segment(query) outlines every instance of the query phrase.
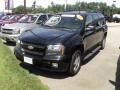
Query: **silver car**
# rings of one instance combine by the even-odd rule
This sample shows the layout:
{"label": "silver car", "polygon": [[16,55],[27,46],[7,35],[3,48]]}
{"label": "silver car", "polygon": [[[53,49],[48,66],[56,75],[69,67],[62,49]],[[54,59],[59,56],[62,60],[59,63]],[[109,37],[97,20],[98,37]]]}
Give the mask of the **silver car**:
{"label": "silver car", "polygon": [[9,24],[5,24],[5,25],[1,27],[1,33],[2,33],[1,37],[4,41],[9,42],[9,41],[13,42],[17,42],[16,41],[19,35],[20,37],[21,33],[26,32],[24,31],[30,30],[34,28],[39,28],[41,25],[42,24],[52,16],[51,14],[41,13],[39,14],[29,14],[22,17],[18,22],[19,23]]}

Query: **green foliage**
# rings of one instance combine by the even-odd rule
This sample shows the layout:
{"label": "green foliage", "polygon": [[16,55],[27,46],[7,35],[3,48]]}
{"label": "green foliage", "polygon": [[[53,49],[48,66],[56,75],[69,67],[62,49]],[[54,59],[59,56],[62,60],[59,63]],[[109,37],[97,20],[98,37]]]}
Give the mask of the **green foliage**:
{"label": "green foliage", "polygon": [[[97,10],[101,11],[104,15],[109,15],[109,16],[116,13],[120,13],[120,8],[118,8],[114,6],[109,6],[105,3],[99,2],[101,3],[93,2],[89,3],[85,2],[75,2],[77,3],[70,5],[72,4],[68,4],[67,7],[67,11],[74,11],[85,10],[89,10],[87,9],[92,10]],[[47,7],[49,8],[44,8],[40,6],[36,8],[27,8],[27,13],[39,13],[44,12],[42,13],[47,12],[54,13],[63,12],[64,10],[64,5],[53,4],[55,3],[53,2],[50,3],[52,4]],[[14,14],[15,13],[19,13],[23,12],[24,8],[23,10],[23,6],[19,6],[19,7],[13,9]]]}
{"label": "green foliage", "polygon": [[18,6],[18,7],[13,9],[13,13],[19,14],[24,13],[24,6]]}
{"label": "green foliage", "polygon": [[48,87],[42,84],[40,80],[35,77],[35,76],[31,74],[26,70],[25,70],[19,65],[20,63],[6,46],[4,45],[3,44],[0,39],[0,90],[48,90]]}

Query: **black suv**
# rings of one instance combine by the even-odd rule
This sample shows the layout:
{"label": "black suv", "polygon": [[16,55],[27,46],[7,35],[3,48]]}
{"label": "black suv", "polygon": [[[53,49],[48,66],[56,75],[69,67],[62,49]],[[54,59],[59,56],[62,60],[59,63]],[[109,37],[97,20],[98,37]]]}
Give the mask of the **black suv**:
{"label": "black suv", "polygon": [[37,65],[43,69],[45,69],[53,71],[60,71],[65,72],[63,71],[68,71],[70,75],[74,75],[78,73],[80,69],[81,65],[82,62],[91,56],[94,51],[99,49],[104,49],[105,45],[106,38],[107,34],[107,27],[104,16],[100,13],[95,12],[79,11],[80,12],[74,11],[76,12],[68,12],[60,13],[50,18],[43,26],[43,27],[25,32],[20,36],[16,46],[15,49],[14,54],[15,52],[16,57],[26,63],[32,64],[33,65]]}

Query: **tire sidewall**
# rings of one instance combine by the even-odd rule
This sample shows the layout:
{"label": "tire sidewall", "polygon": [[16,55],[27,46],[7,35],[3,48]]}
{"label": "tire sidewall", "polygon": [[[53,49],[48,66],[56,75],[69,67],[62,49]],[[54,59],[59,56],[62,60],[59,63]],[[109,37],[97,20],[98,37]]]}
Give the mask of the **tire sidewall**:
{"label": "tire sidewall", "polygon": [[[72,55],[72,57],[69,68],[69,74],[72,76],[76,75],[79,71],[81,67],[81,54],[80,50],[76,50]],[[78,71],[74,71],[74,65],[76,53],[77,55],[79,52],[80,58],[80,64],[78,69],[76,70]]]}
{"label": "tire sidewall", "polygon": [[104,37],[101,44],[101,49],[104,49],[105,47],[106,41],[106,37]]}

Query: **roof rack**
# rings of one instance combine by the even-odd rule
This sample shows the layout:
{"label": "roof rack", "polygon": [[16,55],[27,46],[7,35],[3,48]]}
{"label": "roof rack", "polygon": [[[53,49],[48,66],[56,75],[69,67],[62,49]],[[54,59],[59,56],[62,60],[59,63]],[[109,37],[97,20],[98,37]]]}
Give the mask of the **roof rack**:
{"label": "roof rack", "polygon": [[55,13],[59,15],[60,14],[81,14],[94,13],[103,13],[101,11],[97,10],[87,10],[83,11],[70,11]]}
{"label": "roof rack", "polygon": [[62,13],[101,13],[101,11],[97,10],[86,10],[84,11],[67,11]]}

